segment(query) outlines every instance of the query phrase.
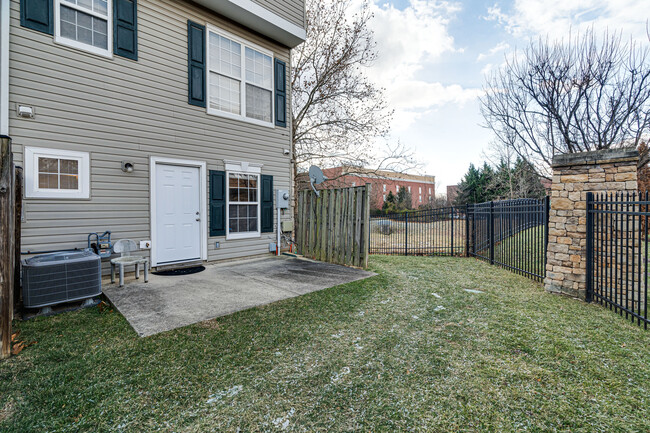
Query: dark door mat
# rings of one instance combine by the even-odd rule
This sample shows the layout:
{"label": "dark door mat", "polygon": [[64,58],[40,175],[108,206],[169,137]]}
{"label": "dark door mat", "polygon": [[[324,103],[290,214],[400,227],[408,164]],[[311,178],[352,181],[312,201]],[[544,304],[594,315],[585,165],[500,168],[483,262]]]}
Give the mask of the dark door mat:
{"label": "dark door mat", "polygon": [[168,270],[158,271],[152,272],[152,274],[162,276],[174,276],[187,275],[196,273],[201,272],[205,270],[205,266],[196,266],[194,267],[183,268]]}

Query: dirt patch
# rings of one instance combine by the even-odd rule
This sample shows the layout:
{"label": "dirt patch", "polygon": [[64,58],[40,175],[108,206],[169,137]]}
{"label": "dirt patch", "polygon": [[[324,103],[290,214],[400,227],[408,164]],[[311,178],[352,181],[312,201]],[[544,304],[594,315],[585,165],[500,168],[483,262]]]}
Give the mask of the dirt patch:
{"label": "dirt patch", "polygon": [[217,330],[221,328],[221,326],[217,320],[215,319],[210,319],[212,320],[208,320],[201,322],[197,323],[198,327],[206,329]]}
{"label": "dirt patch", "polygon": [[16,405],[14,400],[13,399],[9,399],[0,410],[0,423],[5,421],[12,417],[15,412],[15,407]]}

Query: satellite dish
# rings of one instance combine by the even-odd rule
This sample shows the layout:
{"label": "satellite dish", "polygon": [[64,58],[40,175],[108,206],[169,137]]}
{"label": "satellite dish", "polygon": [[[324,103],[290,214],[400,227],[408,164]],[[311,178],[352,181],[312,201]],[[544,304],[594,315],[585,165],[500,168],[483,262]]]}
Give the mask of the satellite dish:
{"label": "satellite dish", "polygon": [[326,180],[327,180],[322,171],[318,166],[312,165],[309,169],[309,177],[311,186],[318,198],[320,196],[319,192],[314,185],[320,184]]}

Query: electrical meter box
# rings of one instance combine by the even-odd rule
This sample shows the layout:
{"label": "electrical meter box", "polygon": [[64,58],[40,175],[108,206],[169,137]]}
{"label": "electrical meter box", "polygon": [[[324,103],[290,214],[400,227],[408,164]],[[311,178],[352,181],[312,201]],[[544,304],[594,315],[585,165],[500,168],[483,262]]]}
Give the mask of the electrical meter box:
{"label": "electrical meter box", "polygon": [[285,209],[289,208],[289,194],[288,190],[282,190],[278,189],[277,191],[276,198],[276,207],[279,209]]}

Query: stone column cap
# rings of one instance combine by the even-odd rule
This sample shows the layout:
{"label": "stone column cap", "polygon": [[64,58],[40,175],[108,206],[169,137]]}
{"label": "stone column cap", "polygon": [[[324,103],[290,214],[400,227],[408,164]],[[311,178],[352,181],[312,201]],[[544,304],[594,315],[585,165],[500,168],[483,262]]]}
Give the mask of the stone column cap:
{"label": "stone column cap", "polygon": [[566,166],[589,165],[594,165],[606,163],[629,162],[638,162],[639,158],[639,153],[637,149],[633,147],[625,147],[623,148],[605,149],[586,152],[562,154],[554,156],[552,163],[552,168]]}

